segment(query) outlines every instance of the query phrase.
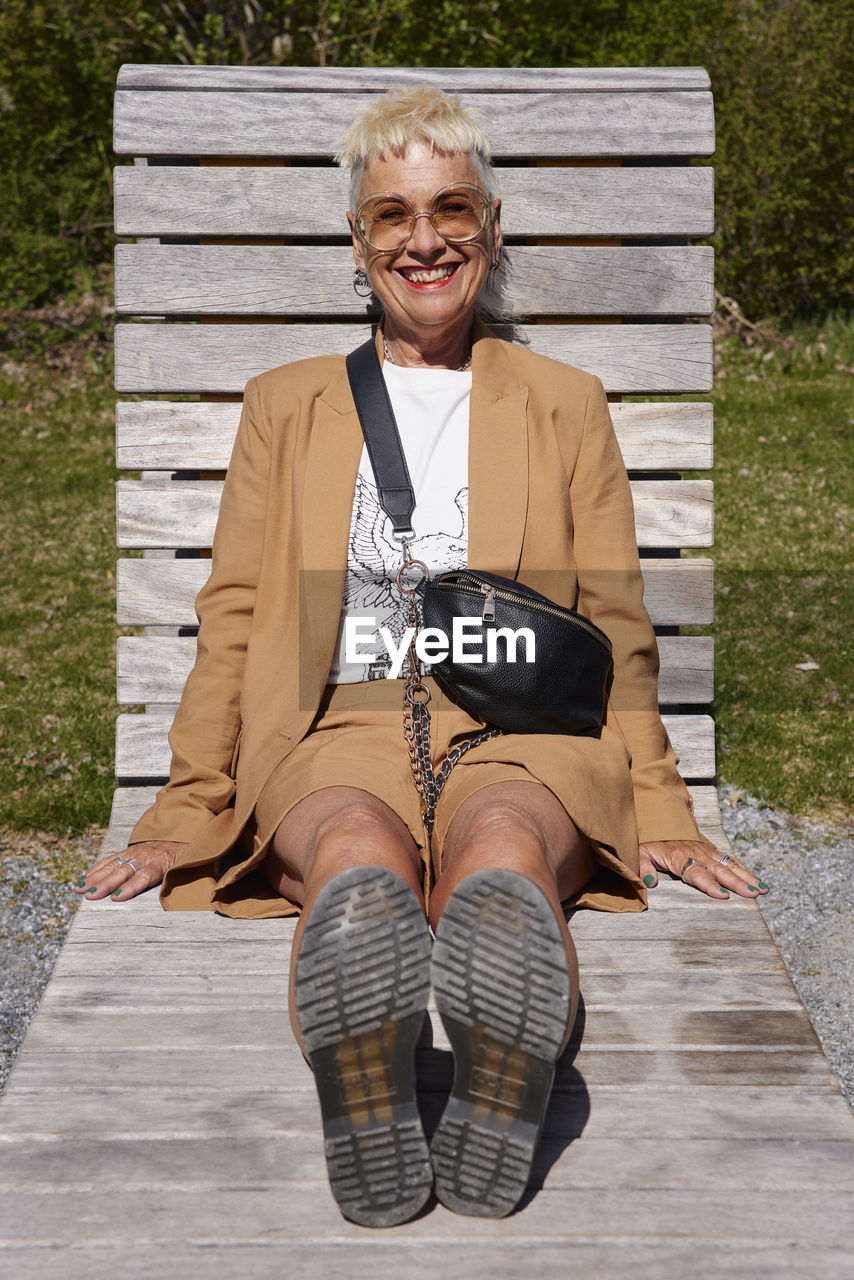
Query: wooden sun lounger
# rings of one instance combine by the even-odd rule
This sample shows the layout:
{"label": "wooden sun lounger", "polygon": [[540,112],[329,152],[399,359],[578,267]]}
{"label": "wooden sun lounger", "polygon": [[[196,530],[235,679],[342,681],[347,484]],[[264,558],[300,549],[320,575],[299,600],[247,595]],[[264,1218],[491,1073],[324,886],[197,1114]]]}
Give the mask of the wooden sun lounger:
{"label": "wooden sun lounger", "polygon": [[[458,1217],[438,1206],[407,1226],[374,1232],[341,1220],[327,1186],[314,1084],[288,1029],[286,990],[292,920],[236,921],[205,913],[163,913],[153,893],[124,905],[83,903],[0,1104],[0,1272],[12,1280],[163,1278],[330,1280],[468,1280],[585,1275],[594,1280],[694,1280],[761,1277],[841,1280],[854,1272],[854,1122],[754,903],[713,903],[679,883],[665,882],[643,916],[577,912],[572,925],[582,964],[583,1013],[559,1071],[533,1189],[518,1212],[501,1222]],[[712,171],[687,163],[715,149],[709,78],[700,68],[461,71],[126,66],[118,77],[115,148],[137,162],[115,171],[118,234],[116,289],[119,313],[145,321],[118,325],[115,374],[120,391],[143,397],[118,406],[118,465],[143,477],[118,485],[118,544],[144,553],[118,562],[118,621],[143,632],[118,641],[119,701],[146,709],[118,717],[116,800],[104,850],[118,850],[168,770],[167,729],[193,654],[194,596],[206,577],[217,504],[246,379],[288,359],[356,346],[368,330],[364,305],[350,290],[351,255],[342,232],[347,183],[326,161],[333,142],[365,94],[425,79],[456,90],[485,111],[500,163],[512,267],[511,299],[526,318],[517,335],[537,349],[596,372],[605,383],[633,486],[650,613],[661,638],[661,703],[702,830],[726,848],[714,787],[712,639],[679,631],[713,621],[712,561],[693,552],[712,546],[712,483],[679,475],[712,466],[712,407],[665,398],[711,388],[712,250],[688,242],[712,232]],[[451,1080],[449,1054],[434,1016],[435,1047],[418,1051],[425,1124],[435,1125]],[[622,403],[624,394],[655,396],[651,403]]]}

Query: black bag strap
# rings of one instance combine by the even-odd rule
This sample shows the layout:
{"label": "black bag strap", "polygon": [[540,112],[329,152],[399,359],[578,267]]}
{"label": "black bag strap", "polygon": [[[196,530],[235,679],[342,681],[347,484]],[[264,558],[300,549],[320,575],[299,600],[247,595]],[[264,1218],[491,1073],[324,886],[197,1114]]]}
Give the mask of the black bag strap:
{"label": "black bag strap", "polygon": [[390,519],[396,536],[414,535],[411,522],[415,504],[415,496],[397,426],[374,341],[370,340],[346,356],[346,368],[369,458],[377,485],[380,504]]}

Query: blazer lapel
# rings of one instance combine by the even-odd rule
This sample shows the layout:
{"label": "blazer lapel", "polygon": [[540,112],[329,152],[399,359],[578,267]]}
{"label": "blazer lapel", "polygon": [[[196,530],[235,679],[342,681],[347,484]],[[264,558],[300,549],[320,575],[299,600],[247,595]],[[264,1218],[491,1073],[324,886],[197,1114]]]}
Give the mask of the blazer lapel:
{"label": "blazer lapel", "polygon": [[503,347],[482,322],[476,319],[474,332],[469,445],[469,523],[468,566],[475,569],[514,576],[519,567],[528,506],[528,478],[527,387],[521,386]]}
{"label": "blazer lapel", "polygon": [[300,638],[301,703],[306,704],[325,686],[338,629],[347,562],[349,529],[363,438],[344,367],[316,401],[307,454],[303,490],[301,530],[300,615]]}

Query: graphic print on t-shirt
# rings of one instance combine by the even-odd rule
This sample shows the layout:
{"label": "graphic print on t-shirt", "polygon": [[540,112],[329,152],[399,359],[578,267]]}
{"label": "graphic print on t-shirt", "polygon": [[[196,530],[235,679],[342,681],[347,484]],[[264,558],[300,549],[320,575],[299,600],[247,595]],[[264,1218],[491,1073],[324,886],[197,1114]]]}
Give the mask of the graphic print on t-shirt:
{"label": "graphic print on t-shirt", "polygon": [[[357,479],[348,545],[348,568],[344,584],[343,607],[351,615],[376,618],[375,627],[387,626],[398,646],[406,628],[405,601],[394,581],[401,562],[401,547],[392,537],[392,524],[380,504],[376,485],[360,473]],[[414,558],[424,561],[432,573],[465,567],[467,560],[468,487],[463,485],[452,499],[459,515],[459,525],[456,531],[435,531],[414,539],[410,545]],[[362,670],[359,680],[373,680],[385,678],[391,666],[390,656],[381,642],[363,645],[364,650],[376,654],[375,661],[358,664]]]}

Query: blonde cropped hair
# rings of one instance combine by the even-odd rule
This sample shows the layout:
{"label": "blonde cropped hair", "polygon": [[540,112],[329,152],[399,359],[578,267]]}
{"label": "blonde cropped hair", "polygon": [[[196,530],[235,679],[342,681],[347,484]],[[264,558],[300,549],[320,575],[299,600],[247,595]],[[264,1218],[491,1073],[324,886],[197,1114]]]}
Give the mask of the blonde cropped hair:
{"label": "blonde cropped hair", "polygon": [[412,88],[392,89],[374,100],[354,118],[343,134],[334,158],[339,166],[350,170],[350,210],[356,212],[364,169],[368,161],[387,153],[403,157],[411,143],[426,143],[441,154],[466,154],[483,181],[487,197],[490,201],[498,196],[497,184],[491,164],[491,144],[482,126],[480,113],[463,107],[458,96],[423,84]]}

